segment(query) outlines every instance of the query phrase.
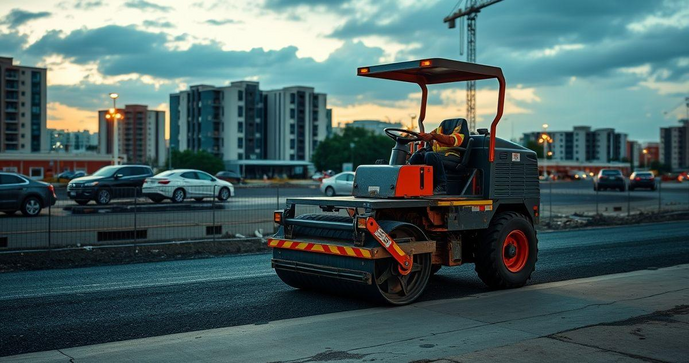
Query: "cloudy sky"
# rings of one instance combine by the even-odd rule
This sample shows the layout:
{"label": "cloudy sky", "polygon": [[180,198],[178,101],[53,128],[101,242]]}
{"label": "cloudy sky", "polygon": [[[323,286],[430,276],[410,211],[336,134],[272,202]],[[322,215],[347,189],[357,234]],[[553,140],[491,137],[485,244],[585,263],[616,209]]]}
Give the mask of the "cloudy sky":
{"label": "cloudy sky", "polygon": [[[448,29],[441,19],[453,10],[457,0],[259,0],[255,1],[221,0],[1,0],[0,5],[0,56],[11,56],[20,64],[49,67],[49,127],[97,130],[96,109],[108,107],[107,92],[120,92],[122,103],[148,104],[152,108],[168,110],[169,94],[197,83],[221,85],[240,79],[259,80],[263,90],[297,84],[310,86],[328,94],[328,103],[334,110],[335,125],[355,119],[377,119],[408,122],[410,114],[417,113],[419,94],[417,86],[355,77],[356,67],[387,62],[436,57],[459,59],[459,31]],[[659,139],[658,127],[674,124],[685,115],[684,98],[689,96],[689,0],[506,0],[483,10],[478,17],[478,62],[502,67],[508,81],[508,105],[498,135],[509,138],[549,123],[552,129],[570,129],[574,124],[616,128],[637,140],[650,141]],[[463,83],[432,88],[429,100],[428,123],[437,124],[441,119],[465,115],[465,92]],[[485,127],[492,118],[497,91],[495,81],[478,82],[479,127]]]}

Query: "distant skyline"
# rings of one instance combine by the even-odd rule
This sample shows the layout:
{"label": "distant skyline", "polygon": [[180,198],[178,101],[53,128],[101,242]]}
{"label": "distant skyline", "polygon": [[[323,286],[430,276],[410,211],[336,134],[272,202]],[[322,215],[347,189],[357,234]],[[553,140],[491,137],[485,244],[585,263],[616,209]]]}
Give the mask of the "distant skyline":
{"label": "distant skyline", "polygon": [[[448,30],[442,19],[450,12],[457,1],[292,0],[234,1],[208,0],[177,1],[147,0],[106,1],[100,0],[11,0],[0,2],[0,56],[12,57],[21,64],[48,68],[48,128],[97,130],[97,110],[109,107],[108,91],[122,94],[117,104],[147,104],[150,108],[168,111],[169,94],[199,83],[221,86],[235,80],[259,80],[262,90],[294,85],[306,85],[328,94],[328,106],[333,108],[333,126],[355,119],[380,119],[409,124],[409,115],[418,113],[419,92],[415,86],[355,77],[356,67],[388,62],[437,57],[460,59],[458,29]],[[677,119],[685,117],[684,97],[689,96],[689,0],[569,0],[506,0],[483,10],[478,17],[478,62],[502,67],[508,81],[508,102],[498,135],[507,138],[538,129],[546,122],[554,129],[569,129],[576,124],[615,128],[637,141],[658,141],[660,127],[677,124]],[[447,118],[465,115],[465,85],[459,84],[431,88],[427,118],[430,127]],[[496,85],[491,81],[478,82],[478,127],[486,127],[495,113]]]}

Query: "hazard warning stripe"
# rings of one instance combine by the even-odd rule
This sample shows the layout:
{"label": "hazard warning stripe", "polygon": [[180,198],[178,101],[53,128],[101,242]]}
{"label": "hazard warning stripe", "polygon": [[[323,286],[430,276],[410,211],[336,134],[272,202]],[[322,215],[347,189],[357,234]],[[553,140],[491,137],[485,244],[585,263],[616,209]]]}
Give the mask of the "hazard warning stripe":
{"label": "hazard warning stripe", "polygon": [[367,259],[372,259],[372,254],[371,250],[362,248],[324,244],[313,243],[273,239],[268,239],[268,247],[305,251],[328,254],[362,258]]}

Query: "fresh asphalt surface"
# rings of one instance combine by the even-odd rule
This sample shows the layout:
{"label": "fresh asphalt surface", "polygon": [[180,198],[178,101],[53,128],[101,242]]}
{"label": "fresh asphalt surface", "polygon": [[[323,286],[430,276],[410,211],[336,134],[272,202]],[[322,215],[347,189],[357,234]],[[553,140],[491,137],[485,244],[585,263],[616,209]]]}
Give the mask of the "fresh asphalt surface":
{"label": "fresh asphalt surface", "polygon": [[[0,274],[0,356],[191,331],[248,324],[261,324],[269,321],[372,307],[365,301],[295,290],[283,284],[271,270],[269,253],[205,259],[57,270],[18,272]],[[689,263],[689,222],[680,222],[541,233],[539,260],[531,284],[541,283]],[[460,297],[487,290],[473,272],[473,265],[444,268],[432,279],[422,301]]]}

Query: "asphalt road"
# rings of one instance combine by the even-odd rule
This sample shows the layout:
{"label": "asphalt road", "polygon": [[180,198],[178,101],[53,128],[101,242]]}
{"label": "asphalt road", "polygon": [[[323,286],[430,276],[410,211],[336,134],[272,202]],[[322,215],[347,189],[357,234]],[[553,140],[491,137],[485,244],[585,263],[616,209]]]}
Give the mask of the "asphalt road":
{"label": "asphalt road", "polygon": [[[269,321],[365,308],[373,306],[364,301],[292,289],[281,282],[269,267],[270,254],[257,254],[194,260],[57,270],[18,272],[0,274],[0,305],[0,356],[198,330],[247,324],[261,324]],[[689,263],[689,222],[669,223],[544,233],[539,234],[540,244],[539,262],[531,284],[541,283]],[[443,268],[431,282],[422,300],[455,298],[486,290],[470,265],[452,268]]]}

